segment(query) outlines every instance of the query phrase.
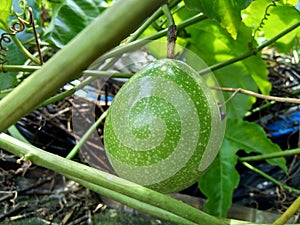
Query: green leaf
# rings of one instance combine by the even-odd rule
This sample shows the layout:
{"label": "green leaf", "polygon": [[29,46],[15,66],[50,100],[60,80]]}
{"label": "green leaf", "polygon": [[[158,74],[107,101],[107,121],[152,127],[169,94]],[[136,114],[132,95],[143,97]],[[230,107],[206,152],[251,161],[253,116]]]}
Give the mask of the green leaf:
{"label": "green leaf", "polygon": [[102,10],[102,8],[98,6],[98,1],[94,0],[67,0],[63,3],[59,3],[55,4],[53,2],[53,14],[52,19],[48,28],[47,29],[44,39],[45,39],[54,44],[56,47],[61,48],[69,42],[73,38],[84,28],[100,14]]}
{"label": "green leaf", "polygon": [[15,73],[0,73],[0,91],[16,86],[18,82],[17,81]]}
{"label": "green leaf", "polygon": [[[236,155],[237,151],[242,149],[249,153],[258,153],[263,154],[282,151],[279,147],[268,139],[263,129],[258,125],[254,123],[248,122],[238,119],[228,119],[225,137],[219,153],[217,157],[207,172],[200,178],[199,187],[202,192],[206,196],[208,200],[205,205],[205,208],[210,214],[221,217],[226,217],[227,211],[231,205],[233,190],[237,187],[239,180],[239,175],[235,168],[238,159]],[[278,166],[286,172],[287,170],[284,158],[273,159],[267,160],[269,164]]]}
{"label": "green leaf", "polygon": [[243,17],[243,21],[247,26],[252,28],[254,30],[258,27],[264,17],[265,11],[267,7],[271,2],[270,0],[262,0],[258,1],[255,1],[248,7],[244,10],[242,12]]}
{"label": "green leaf", "polygon": [[5,31],[9,31],[8,24],[7,26],[8,20],[8,18],[11,12],[12,2],[12,0],[4,0],[6,1],[1,1],[0,8],[0,29],[4,30]]}
{"label": "green leaf", "polygon": [[[286,29],[295,23],[300,20],[300,14],[295,7],[295,1],[284,1],[284,3],[280,2],[274,7],[269,0],[262,0],[260,1],[254,1],[248,8],[243,11],[243,22],[254,30],[260,29],[256,32],[256,36],[261,38],[262,42],[266,39],[270,39],[283,30]],[[296,37],[300,35],[300,29],[295,29],[295,30],[286,35],[275,42],[275,45],[280,52],[288,52],[295,43]],[[270,15],[265,15],[265,11],[268,7],[268,14]]]}
{"label": "green leaf", "polygon": [[[263,29],[265,37],[268,39],[272,38],[275,35],[279,33],[283,30],[286,29],[294,24],[300,20],[300,12],[298,12],[294,6],[284,5],[283,6],[279,6],[275,7],[270,10],[270,16]],[[300,37],[300,29],[298,28],[281,38],[277,41],[276,40],[275,45],[277,49],[278,50],[282,52],[288,52],[296,43],[296,39]]]}
{"label": "green leaf", "polygon": [[208,170],[200,179],[199,183],[199,187],[202,193],[207,197],[207,201],[204,207],[207,212],[212,215],[225,218],[228,210],[232,203],[232,199],[233,191],[238,185],[239,181],[239,175],[235,168],[236,162],[237,164],[236,148],[233,148],[230,142],[225,139],[223,143],[220,151],[216,158]]}
{"label": "green leaf", "polygon": [[[228,33],[221,28],[217,22],[208,19],[187,28],[187,31],[192,35],[189,43],[188,48],[194,52],[209,65],[213,65],[245,54],[249,52],[248,43],[252,41],[251,30],[242,23],[238,33],[237,40],[233,40]],[[261,59],[260,54],[258,54],[246,59],[214,71],[213,72],[217,79],[221,87],[226,87],[241,88],[257,92],[258,87],[262,93],[269,94],[271,86],[267,79],[267,75],[268,73],[265,61]],[[232,118],[242,118],[251,107],[255,100],[255,98],[239,94],[226,104],[227,112],[227,117]],[[228,99],[233,93],[223,93],[225,98]]]}
{"label": "green leaf", "polygon": [[[280,147],[272,142],[267,137],[265,132],[262,127],[255,123],[235,119],[231,119],[227,121],[228,130],[226,132],[226,139],[228,140],[240,149],[244,150],[248,153],[254,153],[263,154],[279,152],[281,151]],[[287,172],[287,168],[285,163],[285,159],[283,157],[279,158],[270,159],[266,160],[269,164],[280,167],[283,171]]]}
{"label": "green leaf", "polygon": [[185,4],[191,9],[200,11],[206,14],[211,18],[217,20],[221,25],[223,27],[229,32],[234,39],[236,39],[238,31],[240,26],[241,20],[241,10],[248,5],[250,1],[238,0],[185,0]]}

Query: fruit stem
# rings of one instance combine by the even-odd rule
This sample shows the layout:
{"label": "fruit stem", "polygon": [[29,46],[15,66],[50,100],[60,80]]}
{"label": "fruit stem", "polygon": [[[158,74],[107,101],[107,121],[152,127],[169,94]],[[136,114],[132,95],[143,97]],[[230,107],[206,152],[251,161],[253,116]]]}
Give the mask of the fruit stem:
{"label": "fruit stem", "polygon": [[177,32],[176,25],[170,25],[168,29],[167,35],[168,37],[167,54],[167,58],[174,59],[174,52],[175,44],[177,36]]}
{"label": "fruit stem", "polygon": [[177,27],[176,27],[174,19],[172,14],[170,10],[168,5],[166,4],[165,3],[162,7],[162,9],[170,25],[169,26],[167,32],[167,38],[168,42],[167,47],[167,58],[174,59],[174,52],[175,44],[177,37]]}

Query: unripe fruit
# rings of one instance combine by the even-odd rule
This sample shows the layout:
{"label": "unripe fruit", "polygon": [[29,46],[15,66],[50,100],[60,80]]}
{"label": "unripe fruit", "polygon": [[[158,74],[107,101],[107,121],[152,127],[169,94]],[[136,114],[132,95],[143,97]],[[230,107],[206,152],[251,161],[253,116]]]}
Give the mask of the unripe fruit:
{"label": "unripe fruit", "polygon": [[121,177],[163,193],[175,192],[188,187],[197,181],[214,159],[220,146],[223,136],[223,128],[219,108],[211,91],[194,69],[182,62],[170,59],[163,59],[152,62],[132,77],[120,90],[115,97],[109,109],[104,128],[104,143],[108,158],[117,174]]}

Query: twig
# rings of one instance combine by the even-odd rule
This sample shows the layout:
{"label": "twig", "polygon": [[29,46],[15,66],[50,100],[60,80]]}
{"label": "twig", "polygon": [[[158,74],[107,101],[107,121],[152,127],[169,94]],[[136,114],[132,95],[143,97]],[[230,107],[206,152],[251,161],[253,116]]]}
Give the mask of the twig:
{"label": "twig", "polygon": [[43,58],[41,52],[40,44],[39,43],[37,31],[35,26],[34,17],[32,10],[32,8],[30,7],[28,7],[28,12],[29,10],[31,24],[33,29],[34,37],[35,40],[38,53],[41,66],[43,63]]}
{"label": "twig", "polygon": [[4,201],[11,198],[11,197],[15,197],[12,199],[16,199],[16,198],[18,194],[18,192],[16,191],[0,191],[0,194],[8,194],[0,198],[0,202]]}
{"label": "twig", "polygon": [[8,217],[12,217],[11,216],[19,214],[22,210],[26,208],[29,205],[26,203],[18,205],[16,207],[8,211],[1,214],[0,215],[0,220],[1,222],[4,218]]}
{"label": "twig", "polygon": [[225,102],[227,102],[233,98],[237,93],[240,93],[252,96],[263,99],[272,101],[283,102],[287,102],[296,104],[300,104],[300,99],[293,98],[283,97],[270,96],[257,93],[247,90],[240,88],[235,88],[217,87],[211,87],[211,89],[217,90],[230,92],[234,92],[232,96]]}

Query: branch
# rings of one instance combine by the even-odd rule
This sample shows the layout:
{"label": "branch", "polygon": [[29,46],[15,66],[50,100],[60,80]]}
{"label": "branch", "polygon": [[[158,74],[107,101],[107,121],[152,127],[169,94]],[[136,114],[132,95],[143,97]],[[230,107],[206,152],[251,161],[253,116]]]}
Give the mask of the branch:
{"label": "branch", "polygon": [[281,102],[285,102],[297,104],[300,104],[300,99],[293,98],[283,97],[270,96],[257,93],[247,90],[240,88],[235,88],[217,87],[211,87],[211,89],[217,90],[230,92],[234,92],[230,98],[228,99],[227,100],[225,104],[230,100],[238,93],[240,93],[252,96],[263,99],[273,101]]}

